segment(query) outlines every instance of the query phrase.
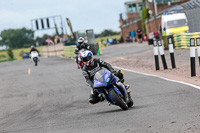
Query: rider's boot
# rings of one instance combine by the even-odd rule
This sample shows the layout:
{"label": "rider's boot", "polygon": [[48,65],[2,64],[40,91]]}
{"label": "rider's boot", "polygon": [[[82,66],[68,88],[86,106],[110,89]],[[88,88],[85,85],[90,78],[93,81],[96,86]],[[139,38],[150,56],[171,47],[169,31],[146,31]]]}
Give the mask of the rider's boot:
{"label": "rider's boot", "polygon": [[101,95],[97,96],[99,97],[101,102],[105,100],[105,98]]}
{"label": "rider's boot", "polygon": [[124,82],[123,84],[125,87],[127,91],[130,87],[130,85]]}
{"label": "rider's boot", "polygon": [[95,104],[101,101],[101,102],[104,101],[104,97],[102,95],[98,95],[100,94],[95,90],[91,90],[91,92],[89,100],[89,104]]}

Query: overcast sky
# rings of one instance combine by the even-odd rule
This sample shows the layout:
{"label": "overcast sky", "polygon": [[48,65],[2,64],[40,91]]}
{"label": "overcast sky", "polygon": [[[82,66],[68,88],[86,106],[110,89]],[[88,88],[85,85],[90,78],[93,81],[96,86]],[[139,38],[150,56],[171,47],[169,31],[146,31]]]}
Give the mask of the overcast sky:
{"label": "overcast sky", "polygon": [[[124,3],[131,0],[0,0],[0,32],[4,30],[4,29],[8,29],[13,28],[13,29],[25,27],[27,28],[31,28],[31,19],[43,18],[44,17],[60,15],[62,16],[64,24],[66,25],[66,18],[70,19],[74,31],[88,29],[94,29],[94,33],[99,33],[105,29],[111,29],[115,31],[120,31],[119,24],[119,14],[125,12],[125,8]],[[36,31],[35,34],[36,36],[40,36],[44,33],[52,34],[56,30],[48,30],[44,31]],[[68,26],[67,28],[68,35],[70,32]]]}

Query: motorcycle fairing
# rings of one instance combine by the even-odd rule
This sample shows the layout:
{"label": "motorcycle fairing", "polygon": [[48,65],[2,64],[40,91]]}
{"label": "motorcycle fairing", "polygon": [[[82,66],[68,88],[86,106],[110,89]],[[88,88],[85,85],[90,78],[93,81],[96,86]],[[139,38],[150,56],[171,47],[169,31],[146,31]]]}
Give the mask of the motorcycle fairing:
{"label": "motorcycle fairing", "polygon": [[122,83],[117,84],[119,85],[120,90],[122,90],[122,92],[124,95],[123,94],[124,97],[125,102],[126,100],[126,94],[127,96],[124,85],[122,85]]}
{"label": "motorcycle fairing", "polygon": [[101,70],[99,71],[95,74],[94,81],[94,86],[92,87],[97,88],[104,87],[108,86],[109,81],[112,81],[114,79],[110,80],[110,79],[112,75],[111,76],[111,72],[105,70]]}

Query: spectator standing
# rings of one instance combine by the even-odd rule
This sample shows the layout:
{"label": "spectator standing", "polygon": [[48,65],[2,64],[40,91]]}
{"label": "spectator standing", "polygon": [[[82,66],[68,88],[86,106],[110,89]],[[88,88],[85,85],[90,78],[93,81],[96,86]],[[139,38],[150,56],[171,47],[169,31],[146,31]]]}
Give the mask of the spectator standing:
{"label": "spectator standing", "polygon": [[64,36],[60,38],[60,42],[64,43],[68,40],[67,39],[66,35],[62,35]]}
{"label": "spectator standing", "polygon": [[124,41],[123,37],[121,36],[120,40],[119,38],[119,43],[123,43]]}
{"label": "spectator standing", "polygon": [[106,42],[106,44],[109,44],[109,39],[107,37]]}
{"label": "spectator standing", "polygon": [[54,44],[54,43],[51,38],[49,38],[45,40],[45,43],[48,45]]}
{"label": "spectator standing", "polygon": [[132,41],[135,42],[136,40],[135,41],[136,35],[136,34],[134,30],[130,32],[130,36],[132,37]]}
{"label": "spectator standing", "polygon": [[142,31],[139,27],[136,32],[137,32],[137,34],[138,40],[136,40],[140,43],[142,43],[143,40],[142,37],[143,32]]}

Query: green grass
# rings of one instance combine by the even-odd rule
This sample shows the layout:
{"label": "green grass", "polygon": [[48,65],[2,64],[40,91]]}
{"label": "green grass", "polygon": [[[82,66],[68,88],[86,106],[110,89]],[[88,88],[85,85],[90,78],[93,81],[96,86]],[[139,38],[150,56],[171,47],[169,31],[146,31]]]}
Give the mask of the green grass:
{"label": "green grass", "polygon": [[0,60],[0,63],[5,62],[17,60],[18,59],[14,58],[12,59]]}
{"label": "green grass", "polygon": [[74,51],[76,47],[77,46],[74,45],[70,46],[64,46],[64,56],[67,57],[75,57]]}
{"label": "green grass", "polygon": [[113,39],[120,39],[120,35],[115,35],[111,36],[103,37],[95,38],[95,40],[97,43],[102,41],[100,40],[103,40],[103,42],[106,42],[106,39],[112,38]]}
{"label": "green grass", "polygon": [[[30,48],[22,48],[20,49],[13,49],[14,58],[19,59],[23,58],[20,56],[21,51],[22,52],[29,52],[30,50]],[[0,51],[0,60],[5,60],[9,59],[8,55],[7,54],[7,50],[2,50],[4,51]],[[42,47],[36,47],[36,49],[40,51],[41,55],[42,53]]]}

